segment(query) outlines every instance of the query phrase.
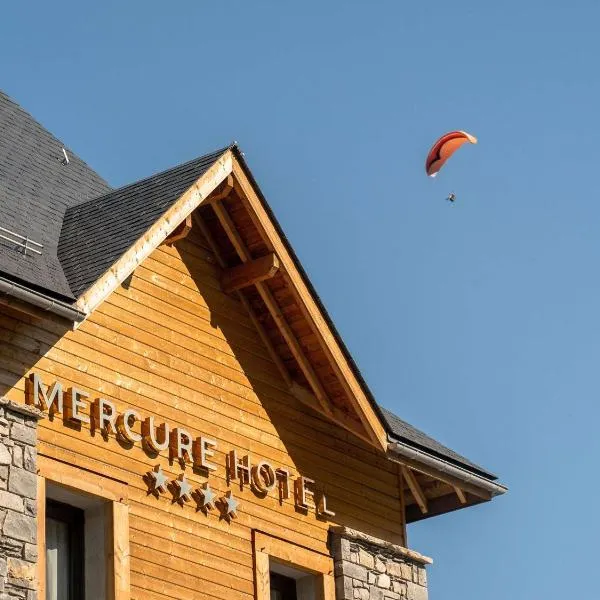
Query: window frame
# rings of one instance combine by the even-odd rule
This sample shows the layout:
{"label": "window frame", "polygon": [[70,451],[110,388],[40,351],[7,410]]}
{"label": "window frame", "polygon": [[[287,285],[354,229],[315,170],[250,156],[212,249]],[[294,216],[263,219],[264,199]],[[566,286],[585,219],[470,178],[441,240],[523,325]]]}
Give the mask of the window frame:
{"label": "window frame", "polygon": [[256,588],[256,600],[270,600],[270,558],[274,559],[278,562],[304,571],[315,576],[315,594],[317,600],[335,600],[335,586],[333,572],[333,561],[331,557],[257,530],[253,530],[254,565]]}
{"label": "window frame", "polygon": [[107,500],[106,541],[107,600],[130,600],[130,565],[128,493],[127,484],[46,456],[38,455],[37,501],[38,589],[38,597],[43,600],[46,596],[46,572],[45,549],[46,533],[45,529],[46,515],[46,481],[68,488],[77,493],[83,493]]}

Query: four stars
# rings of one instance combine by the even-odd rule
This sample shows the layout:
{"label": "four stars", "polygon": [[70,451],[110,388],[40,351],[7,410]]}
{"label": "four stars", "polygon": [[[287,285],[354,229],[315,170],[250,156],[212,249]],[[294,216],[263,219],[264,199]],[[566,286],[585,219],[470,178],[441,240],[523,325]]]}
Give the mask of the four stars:
{"label": "four stars", "polygon": [[[173,480],[172,484],[176,494],[175,501],[182,503],[190,500],[195,491],[202,498],[202,509],[210,510],[215,507],[215,500],[217,495],[207,482],[202,489],[194,490],[183,474],[177,479]],[[236,518],[239,502],[229,490],[220,500],[219,506],[223,517],[229,519]],[[148,475],[151,482],[151,491],[161,493],[168,489],[168,480],[159,464],[154,470],[149,472]]]}

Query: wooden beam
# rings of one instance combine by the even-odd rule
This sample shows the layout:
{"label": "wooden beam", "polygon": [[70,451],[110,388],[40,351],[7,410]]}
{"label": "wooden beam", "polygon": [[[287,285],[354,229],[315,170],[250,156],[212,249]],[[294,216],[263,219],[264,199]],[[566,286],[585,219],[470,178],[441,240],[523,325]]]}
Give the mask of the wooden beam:
{"label": "wooden beam", "polygon": [[267,255],[228,269],[223,272],[221,276],[221,286],[226,293],[245,288],[265,280],[272,278],[277,272],[279,268],[279,261],[274,253]]}
{"label": "wooden beam", "polygon": [[403,531],[402,534],[403,540],[402,545],[406,548],[408,548],[407,532],[406,521],[406,509],[404,489],[404,475],[403,477],[402,469],[400,465],[396,465],[398,474],[399,496],[401,515],[401,519]]}
{"label": "wooden beam", "polygon": [[192,228],[192,218],[189,214],[182,223],[174,229],[174,231],[164,240],[163,244],[169,245],[169,246],[182,239],[186,238]]}
{"label": "wooden beam", "polygon": [[408,485],[410,490],[422,513],[425,514],[428,512],[428,503],[426,498],[412,470],[406,467],[402,466],[402,474]]}
{"label": "wooden beam", "polygon": [[454,489],[457,496],[461,504],[465,505],[467,504],[467,500],[466,496],[464,492],[461,488],[454,486]]}
{"label": "wooden beam", "polygon": [[[245,295],[237,290],[236,295],[248,312],[250,317],[269,353],[291,393],[296,399],[317,412],[321,412],[321,406],[314,394],[292,379],[287,369],[273,345],[267,333]],[[204,237],[211,249],[217,262],[222,268],[226,268],[226,263],[218,246],[213,236],[198,210],[193,213],[194,222]],[[370,444],[369,437],[365,430],[359,430],[354,422],[344,413],[331,404],[329,418],[342,427]]]}
{"label": "wooden beam", "polygon": [[[350,432],[364,441],[370,444],[370,439],[361,422],[354,420],[347,414],[332,404],[330,405],[331,414],[327,416],[338,425]],[[295,398],[307,406],[318,412],[322,412],[318,401],[312,392],[295,381],[290,384],[290,391]]]}
{"label": "wooden beam", "polygon": [[131,596],[130,581],[129,510],[127,505],[120,502],[111,502],[107,511],[112,518],[107,524],[109,530],[106,537],[109,544],[109,569],[111,576],[109,582],[109,591],[113,600],[129,600]]}
{"label": "wooden beam", "polygon": [[234,186],[233,178],[230,174],[226,179],[221,185],[209,198],[209,202],[216,202],[225,199],[229,195],[232,190]]}
{"label": "wooden beam", "polygon": [[[270,289],[263,282],[257,282],[256,288],[260,295],[299,366],[314,392],[325,414],[331,416],[331,410],[327,395],[317,375],[302,350],[299,343],[285,318]],[[216,203],[212,206],[222,226],[243,263],[251,262],[251,256],[234,224],[222,203]]]}
{"label": "wooden beam", "polygon": [[[289,388],[292,384],[292,380],[290,375],[279,355],[275,349],[266,331],[258,318],[248,300],[241,291],[237,291],[236,296],[244,306],[248,312],[251,319],[268,351],[271,357],[278,369],[284,381]],[[218,263],[222,268],[226,268],[226,263],[222,256],[221,252],[204,220],[197,210],[193,215],[196,224],[211,248]]]}
{"label": "wooden beam", "polygon": [[381,450],[387,450],[387,433],[384,426],[352,369],[332,331],[307,286],[259,197],[238,160],[234,155],[233,166],[234,186],[239,193],[241,199],[264,242],[270,250],[277,254],[283,271],[300,308],[321,345],[327,358],[353,406],[369,433],[373,445]]}

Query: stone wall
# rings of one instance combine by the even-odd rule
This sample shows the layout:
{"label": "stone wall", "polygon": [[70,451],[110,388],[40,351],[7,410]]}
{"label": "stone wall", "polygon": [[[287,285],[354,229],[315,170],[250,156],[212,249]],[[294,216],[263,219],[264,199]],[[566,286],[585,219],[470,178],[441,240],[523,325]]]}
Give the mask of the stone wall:
{"label": "stone wall", "polygon": [[37,507],[36,503],[37,487],[36,461],[37,422],[41,413],[33,408],[16,404],[0,397],[0,593],[0,600],[37,600],[36,566],[37,560]]}
{"label": "stone wall", "polygon": [[428,600],[425,565],[432,563],[431,559],[410,550],[347,528],[338,526],[331,529],[331,546],[334,559],[336,594],[337,600]]}

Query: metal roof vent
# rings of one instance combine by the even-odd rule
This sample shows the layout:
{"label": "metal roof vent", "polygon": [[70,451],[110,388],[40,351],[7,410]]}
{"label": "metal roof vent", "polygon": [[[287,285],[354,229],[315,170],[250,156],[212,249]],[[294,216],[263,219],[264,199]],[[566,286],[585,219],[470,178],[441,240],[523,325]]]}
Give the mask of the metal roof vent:
{"label": "metal roof vent", "polygon": [[43,245],[28,238],[28,236],[23,236],[0,226],[0,238],[5,240],[13,244],[27,256],[28,252],[40,255],[42,254],[41,250]]}

